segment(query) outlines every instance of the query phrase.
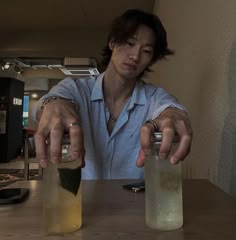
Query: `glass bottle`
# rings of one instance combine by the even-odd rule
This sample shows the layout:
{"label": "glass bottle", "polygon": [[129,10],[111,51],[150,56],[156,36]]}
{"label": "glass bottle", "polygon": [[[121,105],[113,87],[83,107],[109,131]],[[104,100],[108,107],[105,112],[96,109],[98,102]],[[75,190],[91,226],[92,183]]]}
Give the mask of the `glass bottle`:
{"label": "glass bottle", "polygon": [[[182,192],[182,174],[181,163],[176,164],[174,165],[170,163],[170,156],[165,160],[160,159],[159,155],[159,151],[162,139],[162,132],[154,132],[154,139],[152,147],[151,154],[146,157],[144,166],[145,172],[145,203],[146,225],[152,228],[165,231],[174,230],[180,228],[183,224],[183,215]],[[174,145],[172,151],[172,153],[174,149]]]}
{"label": "glass bottle", "polygon": [[49,163],[48,167],[44,169],[43,175],[44,187],[44,225],[48,234],[58,234],[71,233],[81,228],[82,222],[82,208],[81,185],[81,160],[79,159],[71,161],[70,158],[70,143],[68,135],[65,135],[63,140],[62,151],[62,156],[61,160],[59,164],[55,164]]}

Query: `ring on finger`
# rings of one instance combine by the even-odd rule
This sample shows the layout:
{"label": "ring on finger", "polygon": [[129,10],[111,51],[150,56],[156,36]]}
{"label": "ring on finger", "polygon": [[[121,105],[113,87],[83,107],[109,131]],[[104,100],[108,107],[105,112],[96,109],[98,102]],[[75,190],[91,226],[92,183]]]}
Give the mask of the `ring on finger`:
{"label": "ring on finger", "polygon": [[68,131],[71,127],[78,126],[80,127],[81,126],[79,122],[73,122],[68,125]]}
{"label": "ring on finger", "polygon": [[155,122],[151,119],[149,119],[149,120],[145,122],[146,123],[144,124],[149,123],[154,127],[154,131],[159,131],[159,128],[156,122]]}

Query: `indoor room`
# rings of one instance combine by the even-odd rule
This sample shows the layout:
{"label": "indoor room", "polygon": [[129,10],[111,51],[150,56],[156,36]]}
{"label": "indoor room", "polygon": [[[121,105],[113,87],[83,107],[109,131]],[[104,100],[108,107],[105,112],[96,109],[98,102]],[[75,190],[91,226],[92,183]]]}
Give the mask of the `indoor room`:
{"label": "indoor room", "polygon": [[[2,3],[0,10],[0,85],[0,145],[1,149],[0,162],[0,189],[17,188],[28,189],[26,198],[20,203],[6,206],[14,209],[15,215],[9,210],[3,210],[0,203],[0,239],[11,239],[18,236],[28,239],[39,238],[48,239],[48,235],[44,233],[40,210],[43,204],[56,195],[44,181],[52,181],[53,170],[43,166],[44,154],[46,150],[42,144],[42,137],[51,150],[58,141],[62,146],[62,155],[67,154],[75,143],[81,144],[80,140],[71,140],[73,135],[84,134],[85,151],[79,155],[85,158],[85,166],[79,174],[69,174],[73,182],[81,181],[82,189],[78,190],[80,205],[83,197],[83,209],[78,229],[66,236],[70,239],[138,239],[155,239],[159,237],[165,239],[234,239],[236,235],[235,225],[236,217],[236,102],[234,95],[236,84],[236,1],[210,0],[200,1],[144,0],[96,1],[92,0],[42,1],[35,2],[23,0]],[[114,95],[109,103],[109,94],[97,99],[90,87],[90,79],[99,79],[109,73],[108,69],[112,61],[117,61],[119,48],[126,45],[132,48],[141,35],[144,43],[148,38],[150,28],[142,35],[138,32],[124,43],[122,39],[115,43],[115,37],[108,37],[113,19],[129,9],[138,9],[158,16],[166,31],[168,46],[172,53],[150,63],[138,77],[149,86],[165,90],[173,101],[165,108],[180,109],[182,105],[186,114],[184,120],[174,119],[167,128],[157,118],[162,115],[160,102],[145,103],[140,92],[135,92],[136,100],[131,109],[131,100],[114,104]],[[177,229],[156,230],[147,219],[147,208],[155,205],[154,192],[164,190],[155,186],[148,188],[148,178],[155,175],[147,174],[145,163],[129,166],[125,172],[120,171],[130,156],[136,152],[137,158],[141,156],[134,139],[142,139],[142,133],[161,129],[163,140],[167,139],[168,130],[172,130],[171,141],[179,134],[179,140],[184,146],[183,127],[186,118],[190,123],[188,138],[189,147],[175,166],[181,166],[181,172],[178,176],[181,182],[181,193],[182,225]],[[56,139],[55,129],[48,130],[51,126],[49,117],[47,122],[41,122],[40,129],[38,122],[34,119],[36,108],[49,109],[49,105],[58,107],[55,102],[79,112],[80,122],[70,116],[73,121],[67,121],[67,134],[63,142]],[[146,110],[131,121],[135,127],[126,128],[127,142],[115,137],[125,129],[126,119],[125,111],[127,105],[131,115],[138,106],[151,104],[147,111],[148,118],[139,123]],[[59,85],[63,79],[67,79],[62,86],[73,94],[80,94],[84,107],[74,107],[77,97],[69,102]],[[93,118],[102,114],[98,106],[104,101],[104,116],[108,117],[107,126],[103,126],[101,118]],[[108,66],[103,62],[106,43],[110,48],[112,56]],[[63,168],[57,172],[66,178],[59,184],[70,188],[73,193],[76,184],[69,185]],[[177,181],[168,176],[163,180],[165,186],[174,186]],[[136,66],[126,62],[128,70],[135,70],[139,63],[134,60]],[[148,112],[156,103],[159,107],[152,116]],[[91,109],[86,97],[91,93],[91,102],[97,100]],[[7,216],[14,223],[12,228],[5,220]],[[46,136],[50,138],[54,134],[54,142],[47,141]],[[31,227],[31,232],[26,234],[27,225]],[[122,149],[121,153],[115,153],[118,146]],[[112,121],[112,109],[117,116]],[[159,136],[149,136],[149,142]],[[78,84],[77,79],[89,80]],[[36,157],[36,147],[39,153],[41,160]],[[115,162],[121,155],[123,159],[119,163]],[[47,100],[39,102],[47,93]],[[89,159],[97,159],[94,166]],[[106,87],[102,85],[102,90],[105,95]],[[83,92],[78,86],[86,86]],[[152,202],[148,205],[148,193]],[[57,99],[53,99],[54,93],[58,94]],[[9,236],[14,227],[14,236]],[[174,184],[165,184],[173,180]],[[75,82],[74,88],[69,83]],[[62,134],[57,135],[62,140]],[[130,169],[135,168],[134,174]],[[62,117],[58,129],[63,121]],[[151,166],[150,171],[155,169]]]}

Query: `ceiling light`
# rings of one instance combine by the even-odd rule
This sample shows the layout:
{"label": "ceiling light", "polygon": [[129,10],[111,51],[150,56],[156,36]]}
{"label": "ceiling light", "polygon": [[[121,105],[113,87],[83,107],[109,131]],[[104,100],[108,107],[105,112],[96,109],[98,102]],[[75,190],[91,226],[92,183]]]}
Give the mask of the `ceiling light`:
{"label": "ceiling light", "polygon": [[31,96],[33,99],[37,99],[38,98],[38,94],[36,93],[32,93]]}
{"label": "ceiling light", "polygon": [[7,61],[4,65],[4,69],[9,69],[11,64],[8,62]]}

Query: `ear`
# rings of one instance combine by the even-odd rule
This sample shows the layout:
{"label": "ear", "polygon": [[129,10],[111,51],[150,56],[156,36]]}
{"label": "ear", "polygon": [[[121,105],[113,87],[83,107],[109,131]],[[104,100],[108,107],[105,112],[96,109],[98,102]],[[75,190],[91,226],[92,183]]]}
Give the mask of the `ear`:
{"label": "ear", "polygon": [[114,41],[112,40],[109,41],[109,46],[110,50],[114,50],[113,49],[115,45]]}

